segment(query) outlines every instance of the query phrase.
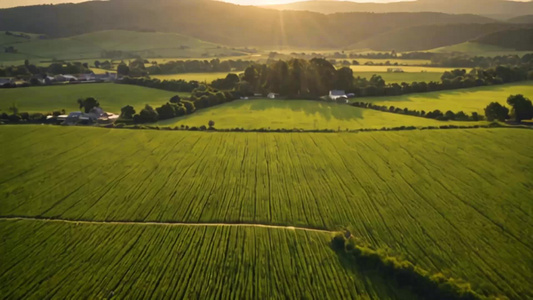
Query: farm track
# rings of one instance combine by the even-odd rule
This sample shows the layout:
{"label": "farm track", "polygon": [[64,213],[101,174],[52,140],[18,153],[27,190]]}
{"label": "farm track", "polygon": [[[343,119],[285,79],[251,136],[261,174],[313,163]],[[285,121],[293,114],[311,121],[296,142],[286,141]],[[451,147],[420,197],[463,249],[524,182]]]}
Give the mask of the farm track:
{"label": "farm track", "polygon": [[147,222],[135,221],[98,221],[76,220],[53,218],[22,217],[6,217],[0,216],[0,221],[28,221],[43,222],[62,223],[80,225],[126,225],[149,226],[167,226],[174,227],[172,226],[187,227],[250,227],[270,229],[292,230],[331,234],[339,231],[307,227],[262,224],[244,223],[198,223],[176,222],[153,222],[145,221]]}

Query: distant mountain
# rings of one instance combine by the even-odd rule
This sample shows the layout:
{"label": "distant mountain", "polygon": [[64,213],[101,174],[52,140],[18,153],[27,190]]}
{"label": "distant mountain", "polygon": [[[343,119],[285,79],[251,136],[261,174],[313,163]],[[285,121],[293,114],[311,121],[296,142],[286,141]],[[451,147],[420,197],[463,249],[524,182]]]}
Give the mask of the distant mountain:
{"label": "distant mountain", "polygon": [[292,10],[318,12],[328,14],[346,12],[373,12],[378,13],[401,12],[425,12],[429,11],[456,14],[470,14],[513,17],[529,13],[533,13],[533,2],[520,2],[501,0],[422,0],[387,3],[357,3],[349,1],[323,1],[309,1],[299,2],[282,5],[270,5],[265,7],[281,10]]}
{"label": "distant mountain", "polygon": [[[342,48],[396,30],[403,30],[409,40],[428,37],[410,34],[408,29],[422,26],[455,24],[458,31],[468,30],[469,24],[486,24],[495,23],[493,19],[472,15],[454,15],[439,13],[394,13],[386,14],[364,13],[346,13],[330,15],[308,12],[287,11],[283,12],[251,6],[240,6],[217,1],[197,0],[112,0],[77,4],[47,5],[14,8],[0,10],[0,30],[7,30],[45,34],[51,37],[65,37],[105,30],[120,30],[177,33],[214,43],[235,46],[265,47],[278,49],[283,47],[300,48]],[[438,45],[443,45],[448,42],[438,35],[429,37]],[[490,25],[484,33],[490,33],[490,29],[499,25]],[[398,41],[399,45],[404,42]]]}

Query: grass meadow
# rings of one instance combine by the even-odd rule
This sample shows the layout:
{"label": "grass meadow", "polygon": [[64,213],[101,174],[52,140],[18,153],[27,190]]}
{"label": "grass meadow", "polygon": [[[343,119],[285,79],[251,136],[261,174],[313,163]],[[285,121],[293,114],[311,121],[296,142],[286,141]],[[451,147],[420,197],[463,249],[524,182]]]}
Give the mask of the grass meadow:
{"label": "grass meadow", "polygon": [[388,97],[359,98],[353,101],[363,101],[381,105],[392,106],[414,110],[423,110],[428,111],[437,109],[443,111],[451,110],[454,112],[463,111],[469,114],[473,112],[477,112],[483,115],[485,107],[492,102],[499,102],[500,104],[508,106],[506,102],[508,97],[515,94],[521,94],[533,100],[533,81],[525,82],[493,86],[488,86],[476,88],[434,92]]}
{"label": "grass meadow", "polygon": [[220,129],[235,128],[254,129],[265,128],[278,129],[289,128],[299,128],[308,130],[323,129],[343,130],[350,129],[414,126],[418,127],[429,126],[454,125],[472,125],[477,124],[472,122],[446,122],[423,118],[383,112],[367,109],[358,108],[342,104],[331,103],[320,101],[296,100],[285,100],[255,99],[253,100],[238,100],[198,111],[193,114],[159,122],[159,126],[196,126],[207,125],[210,120],[215,121],[215,127]]}
{"label": "grass meadow", "polygon": [[65,109],[67,112],[79,110],[77,99],[81,98],[94,97],[100,102],[100,106],[106,111],[116,113],[120,113],[121,108],[127,105],[133,105],[138,112],[147,104],[154,106],[160,106],[168,101],[173,95],[189,96],[189,93],[176,93],[155,89],[129,85],[124,85],[108,83],[103,83],[99,84],[82,84],[58,86],[49,86],[8,89],[0,89],[0,112],[9,112],[9,108],[14,104],[18,107],[20,112],[38,112],[45,113]]}
{"label": "grass meadow", "polygon": [[120,30],[107,30],[69,37],[52,39],[29,39],[15,38],[7,36],[0,39],[0,44],[14,46],[19,52],[15,54],[3,53],[0,57],[0,63],[14,62],[29,59],[31,63],[38,63],[42,61],[48,61],[52,59],[75,60],[97,59],[102,60],[102,51],[111,51],[115,50],[124,51],[145,57],[157,58],[161,57],[192,58],[211,57],[223,55],[228,56],[238,56],[246,53],[216,44],[196,39],[188,36],[172,33],[150,32],[139,32]]}
{"label": "grass meadow", "polygon": [[[0,275],[0,291],[6,298],[78,298],[82,296],[101,298],[113,291],[117,298],[161,297],[174,298],[208,298],[231,294],[228,298],[304,298],[313,295],[322,298],[414,299],[367,274],[351,269],[329,249],[330,233],[277,229],[111,224],[76,224],[75,220],[110,221],[270,224],[336,230],[347,228],[359,239],[410,261],[427,270],[466,280],[482,293],[520,299],[533,297],[530,278],[533,183],[533,131],[525,129],[486,129],[313,134],[174,132],[43,126],[6,126],[0,126],[0,139],[7,142],[0,149],[0,227],[3,271]],[[8,216],[69,219],[74,223],[6,220]]]}

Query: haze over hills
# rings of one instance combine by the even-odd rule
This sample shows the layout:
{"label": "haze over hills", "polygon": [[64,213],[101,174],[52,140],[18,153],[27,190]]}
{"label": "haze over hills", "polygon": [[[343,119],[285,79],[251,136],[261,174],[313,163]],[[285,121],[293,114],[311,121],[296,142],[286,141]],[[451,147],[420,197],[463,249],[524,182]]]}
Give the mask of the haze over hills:
{"label": "haze over hills", "polygon": [[282,10],[289,10],[308,11],[324,13],[328,14],[344,12],[373,12],[377,13],[400,12],[427,12],[427,11],[448,13],[453,14],[474,14],[490,16],[502,18],[508,18],[533,13],[533,2],[521,2],[502,0],[426,0],[406,1],[386,3],[360,3],[349,1],[321,0],[309,1],[297,2],[286,4],[262,6],[265,7]]}

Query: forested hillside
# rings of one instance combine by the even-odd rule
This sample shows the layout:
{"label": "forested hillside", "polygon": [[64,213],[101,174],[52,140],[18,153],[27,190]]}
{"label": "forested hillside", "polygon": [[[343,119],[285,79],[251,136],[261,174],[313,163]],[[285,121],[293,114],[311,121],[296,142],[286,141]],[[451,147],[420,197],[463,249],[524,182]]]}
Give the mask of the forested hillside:
{"label": "forested hillside", "polygon": [[533,50],[533,28],[526,28],[522,29],[515,29],[496,32],[487,35],[480,38],[475,41],[479,43],[514,49],[520,51],[526,51]]}
{"label": "forested hillside", "polygon": [[[78,4],[32,6],[0,10],[0,30],[7,30],[45,34],[51,37],[64,37],[103,30],[120,29],[142,31],[175,32],[211,42],[234,46],[283,46],[325,48],[346,47],[374,36],[394,30],[416,26],[454,24],[484,24],[496,22],[489,18],[472,15],[450,15],[439,13],[395,13],[391,14],[351,13],[328,15],[308,12],[280,11],[248,6],[239,6],[221,2],[202,0],[177,0],[135,1],[113,0],[102,2],[89,2]],[[447,44],[439,41],[437,45]],[[440,39],[438,34],[434,39]]]}

